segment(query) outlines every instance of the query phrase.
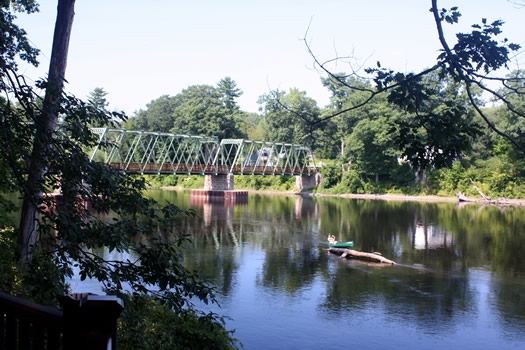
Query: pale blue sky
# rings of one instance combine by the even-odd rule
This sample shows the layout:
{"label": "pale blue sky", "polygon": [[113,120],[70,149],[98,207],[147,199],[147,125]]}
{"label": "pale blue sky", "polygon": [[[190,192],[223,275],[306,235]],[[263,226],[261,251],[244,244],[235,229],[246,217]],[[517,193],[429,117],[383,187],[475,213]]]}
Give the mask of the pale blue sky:
{"label": "pale blue sky", "polygon": [[[383,66],[405,71],[413,71],[432,65],[439,46],[428,0],[214,0],[177,1],[173,0],[77,0],[66,78],[69,82],[67,90],[84,99],[96,86],[107,90],[111,109],[123,110],[131,115],[137,110],[145,108],[146,104],[164,94],[175,95],[191,84],[215,84],[226,75],[232,77],[244,93],[238,101],[244,110],[257,111],[257,97],[275,88],[284,89],[295,87],[306,91],[322,108],[328,101],[328,92],[321,86],[319,73],[311,69],[313,62],[302,40],[310,23],[308,42],[322,61],[338,56],[352,55],[372,67],[378,59]],[[445,28],[451,33],[455,30],[466,30],[470,24],[479,23],[482,17],[505,20],[504,33],[511,41],[524,45],[523,24],[525,9],[519,9],[506,0],[441,0],[440,7],[459,6],[463,14],[461,25]],[[32,79],[45,76],[48,67],[56,10],[56,0],[41,0],[41,12],[27,16],[19,15],[19,24],[26,29],[33,44],[42,51],[39,69],[23,67],[25,74]],[[341,71],[347,68],[343,63],[333,70]]]}

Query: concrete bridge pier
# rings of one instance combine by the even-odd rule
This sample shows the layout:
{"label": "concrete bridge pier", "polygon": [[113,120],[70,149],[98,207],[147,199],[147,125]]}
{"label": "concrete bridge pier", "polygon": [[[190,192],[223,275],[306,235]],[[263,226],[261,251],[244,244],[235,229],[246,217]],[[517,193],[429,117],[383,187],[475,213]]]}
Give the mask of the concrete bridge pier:
{"label": "concrete bridge pier", "polygon": [[247,191],[238,191],[234,190],[234,174],[220,174],[218,175],[205,175],[204,189],[200,190],[192,190],[191,196],[192,196],[196,202],[198,197],[200,201],[206,202],[221,201],[235,203],[247,203],[248,193]]}
{"label": "concrete bridge pier", "polygon": [[297,191],[301,192],[309,190],[314,188],[318,186],[319,184],[320,178],[318,173],[314,174],[309,174],[297,175],[296,178],[296,182],[295,186]]}
{"label": "concrete bridge pier", "polygon": [[234,174],[221,174],[219,175],[205,175],[204,186],[204,190],[211,191],[230,191],[234,190]]}

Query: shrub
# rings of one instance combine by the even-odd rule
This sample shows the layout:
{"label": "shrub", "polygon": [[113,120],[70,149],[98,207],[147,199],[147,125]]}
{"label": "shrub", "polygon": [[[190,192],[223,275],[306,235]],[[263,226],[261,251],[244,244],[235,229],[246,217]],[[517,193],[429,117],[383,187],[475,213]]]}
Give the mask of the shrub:
{"label": "shrub", "polygon": [[342,176],[342,171],[339,163],[333,163],[331,164],[326,164],[321,168],[321,172],[322,178],[320,185],[320,189],[327,189],[335,186],[341,182]]}
{"label": "shrub", "polygon": [[193,311],[184,311],[180,313],[175,313],[166,306],[153,298],[138,296],[133,296],[126,300],[124,311],[118,322],[118,339],[119,347],[126,349],[156,350],[169,349],[237,349],[238,342],[233,336],[233,331],[225,331],[223,319],[212,313],[200,314]]}

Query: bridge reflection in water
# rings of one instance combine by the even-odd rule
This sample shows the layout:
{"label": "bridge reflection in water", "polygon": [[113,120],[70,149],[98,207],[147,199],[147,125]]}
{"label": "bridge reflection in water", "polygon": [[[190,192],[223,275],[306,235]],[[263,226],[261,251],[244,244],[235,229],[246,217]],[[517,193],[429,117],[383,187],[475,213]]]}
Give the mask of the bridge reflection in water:
{"label": "bridge reflection in water", "polygon": [[[216,197],[208,197],[196,195],[192,192],[190,196],[190,207],[200,212],[199,208],[202,208],[202,213],[203,233],[212,237],[214,248],[218,249],[223,244],[232,245],[236,248],[245,241],[243,233],[246,227],[253,233],[252,219],[247,215],[250,211],[246,197],[241,197],[237,199],[224,199]],[[290,204],[283,215],[298,222],[319,222],[319,208],[318,203],[309,198],[297,195],[298,196],[282,196],[283,201]],[[255,194],[254,202],[255,206],[262,196]],[[281,228],[285,231],[287,226],[276,223]],[[268,223],[275,220],[272,218],[267,218]]]}

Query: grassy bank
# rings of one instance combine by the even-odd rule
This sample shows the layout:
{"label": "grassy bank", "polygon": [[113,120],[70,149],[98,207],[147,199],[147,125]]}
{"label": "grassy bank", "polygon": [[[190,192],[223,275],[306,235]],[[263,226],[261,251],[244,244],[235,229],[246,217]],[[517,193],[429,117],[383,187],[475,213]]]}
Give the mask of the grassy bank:
{"label": "grassy bank", "polygon": [[[295,191],[295,176],[264,176],[242,175],[235,175],[235,189],[252,190],[264,190],[280,192],[291,192]],[[163,188],[170,187],[184,189],[202,189],[204,186],[204,176],[198,175],[160,175],[156,176],[144,176],[152,188]]]}

